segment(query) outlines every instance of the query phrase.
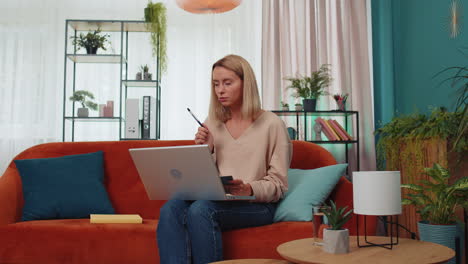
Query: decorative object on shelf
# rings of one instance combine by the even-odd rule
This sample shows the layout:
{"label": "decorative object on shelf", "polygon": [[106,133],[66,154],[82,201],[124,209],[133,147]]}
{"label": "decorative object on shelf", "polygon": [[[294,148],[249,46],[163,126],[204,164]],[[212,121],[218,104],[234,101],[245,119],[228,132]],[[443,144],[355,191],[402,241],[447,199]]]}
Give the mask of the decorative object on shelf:
{"label": "decorative object on shelf", "polygon": [[348,93],[344,94],[334,94],[333,97],[334,98],[338,108],[337,110],[341,111],[345,111],[346,109],[346,102],[348,98]]}
{"label": "decorative object on shelf", "polygon": [[78,102],[82,104],[82,108],[78,108],[77,117],[88,117],[89,115],[88,107],[93,110],[97,110],[97,104],[92,101],[93,98],[94,100],[94,96],[91,92],[84,90],[78,90],[73,93],[73,94],[69,99],[74,102]]}
{"label": "decorative object on shelf", "polygon": [[135,79],[138,80],[142,80],[142,72],[137,72],[136,75]]}
{"label": "decorative object on shelf", "polygon": [[289,136],[291,140],[296,140],[297,132],[293,127],[288,127],[287,129]]}
{"label": "decorative object on shelf", "polygon": [[152,80],[152,75],[153,74],[149,73],[149,69],[148,65],[143,65],[141,66],[140,67],[141,71],[143,74],[143,80]]}
{"label": "decorative object on shelf", "polygon": [[303,109],[302,104],[297,103],[296,105],[295,103],[295,110],[298,111],[302,111]]}
{"label": "decorative object on shelf", "polygon": [[331,200],[330,202],[330,206],[323,210],[324,215],[327,217],[328,223],[331,227],[324,230],[323,237],[323,251],[334,254],[343,254],[349,252],[349,229],[343,229],[343,225],[352,218],[352,208],[346,212],[347,206],[337,208],[336,204]]}
{"label": "decorative object on shelf", "polygon": [[211,0],[176,0],[177,5],[184,10],[188,12],[197,14],[212,13],[221,13],[229,11],[235,8],[241,4],[241,0],[215,0],[217,1]]}
{"label": "decorative object on shelf", "polygon": [[166,31],[167,27],[166,10],[166,6],[162,3],[153,3],[149,1],[144,11],[145,21],[148,22],[147,27],[151,32],[151,40],[153,51],[153,56],[158,59],[162,72],[165,72],[167,68],[167,44]]}
{"label": "decorative object on shelf", "polygon": [[295,89],[294,97],[298,98],[299,97],[303,98],[304,111],[316,111],[316,102],[319,96],[327,94],[325,90],[330,84],[332,80],[330,73],[330,64],[323,64],[320,69],[311,73],[310,77],[303,77],[299,76],[295,78],[291,77],[284,78],[287,80],[291,82],[291,83],[287,88]]}
{"label": "decorative object on shelf", "polygon": [[104,109],[106,106],[106,104],[99,104],[99,117],[104,117]]}
{"label": "decorative object on shelf", "polygon": [[281,101],[280,103],[281,103],[282,110],[285,111],[289,111],[289,104],[285,102]]}
{"label": "decorative object on shelf", "polygon": [[455,38],[460,34],[462,22],[462,16],[463,18],[461,11],[462,7],[459,1],[460,0],[451,0],[449,10],[449,22],[448,27],[450,35],[450,38]]}
{"label": "decorative object on shelf", "polygon": [[108,103],[104,106],[103,114],[103,117],[113,117],[114,115],[113,116],[114,110],[114,101],[110,100],[106,102]]}
{"label": "decorative object on shelf", "polygon": [[98,47],[104,50],[106,50],[105,44],[108,42],[110,43],[111,42],[107,39],[110,37],[108,34],[101,34],[100,35],[101,31],[99,27],[98,29],[92,32],[88,32],[85,36],[82,32],[78,37],[73,36],[69,37],[73,40],[72,44],[77,46],[79,48],[85,48],[87,52],[87,54],[97,54]]}
{"label": "decorative object on shelf", "polygon": [[[355,171],[352,173],[354,214],[364,215],[364,224],[367,215],[378,216],[389,216],[396,219],[391,221],[389,226],[390,234],[389,243],[379,244],[368,241],[367,237],[367,233],[365,233],[366,245],[361,245],[359,239],[359,230],[357,234],[357,243],[358,247],[367,247],[378,246],[390,249],[399,242],[398,237],[398,220],[397,216],[402,213],[400,171]],[[396,228],[396,235],[395,237],[394,230]],[[357,229],[359,224],[357,221]],[[363,228],[366,230],[367,226]],[[396,242],[394,240],[396,236]]]}
{"label": "decorative object on shelf", "polygon": [[320,124],[321,123],[315,122],[313,129],[314,129],[315,135],[315,140],[318,141],[322,141],[322,135],[321,137],[322,129],[322,125]]}
{"label": "decorative object on shelf", "polygon": [[[455,250],[455,242],[457,238],[461,240],[462,233],[461,228],[456,225],[457,218],[455,213],[457,208],[461,208],[468,209],[468,177],[461,178],[452,184],[449,183],[450,175],[449,171],[438,163],[434,163],[432,168],[424,168],[424,174],[428,176],[430,180],[424,180],[419,184],[402,184],[401,187],[412,191],[402,201],[402,205],[415,205],[417,213],[421,216],[421,220],[418,224],[419,235],[421,240],[441,244]],[[453,259],[447,263],[455,263]],[[461,252],[456,253],[461,255]]]}

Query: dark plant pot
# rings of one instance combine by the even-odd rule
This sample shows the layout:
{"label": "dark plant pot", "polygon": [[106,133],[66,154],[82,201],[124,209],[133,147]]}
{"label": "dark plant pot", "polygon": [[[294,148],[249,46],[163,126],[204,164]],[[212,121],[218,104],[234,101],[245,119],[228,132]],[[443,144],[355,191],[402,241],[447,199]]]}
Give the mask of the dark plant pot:
{"label": "dark plant pot", "polygon": [[86,47],[87,54],[96,54],[97,52],[98,47]]}
{"label": "dark plant pot", "polygon": [[[426,221],[419,221],[418,224],[419,235],[421,241],[425,241],[435,243],[446,246],[456,251],[456,239],[458,238],[460,242],[460,251],[455,254],[459,256],[460,260],[462,256],[463,242],[463,238],[461,228],[457,225],[434,225],[430,224]],[[445,263],[455,264],[455,258]]]}
{"label": "dark plant pot", "polygon": [[303,105],[304,111],[309,111],[307,112],[316,111],[316,103],[317,99],[303,99]]}

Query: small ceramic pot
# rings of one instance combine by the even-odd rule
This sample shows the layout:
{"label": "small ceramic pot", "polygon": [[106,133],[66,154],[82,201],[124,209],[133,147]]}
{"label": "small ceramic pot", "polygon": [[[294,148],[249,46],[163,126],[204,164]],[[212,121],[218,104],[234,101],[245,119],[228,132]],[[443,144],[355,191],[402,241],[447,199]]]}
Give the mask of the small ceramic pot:
{"label": "small ceramic pot", "polygon": [[349,252],[349,231],[348,229],[340,230],[335,230],[325,229],[323,235],[323,250],[326,252],[334,254],[344,254]]}

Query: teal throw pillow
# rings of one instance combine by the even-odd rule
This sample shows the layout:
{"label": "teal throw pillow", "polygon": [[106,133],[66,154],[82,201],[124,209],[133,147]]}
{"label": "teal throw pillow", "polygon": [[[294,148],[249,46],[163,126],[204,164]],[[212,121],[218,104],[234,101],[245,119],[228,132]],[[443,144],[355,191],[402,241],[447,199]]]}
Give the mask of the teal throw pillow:
{"label": "teal throw pillow", "polygon": [[319,205],[325,201],[345,171],[347,164],[338,164],[310,170],[290,169],[288,171],[288,190],[284,198],[278,204],[274,219],[275,222],[286,221],[311,221],[312,217],[312,207]]}
{"label": "teal throw pillow", "polygon": [[21,178],[24,197],[24,205],[22,217],[22,221],[49,219],[63,219],[88,218],[90,214],[114,214],[114,209],[109,199],[104,183],[103,152],[98,152],[85,154],[64,156],[56,158],[51,158],[16,160],[14,161],[18,169]]}

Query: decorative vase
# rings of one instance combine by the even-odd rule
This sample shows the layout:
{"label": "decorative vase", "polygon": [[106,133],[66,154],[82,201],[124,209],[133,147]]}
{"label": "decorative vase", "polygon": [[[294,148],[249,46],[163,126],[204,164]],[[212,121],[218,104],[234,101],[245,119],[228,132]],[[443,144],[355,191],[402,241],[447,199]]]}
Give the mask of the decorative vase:
{"label": "decorative vase", "polygon": [[87,117],[89,116],[89,112],[88,108],[78,108],[77,113],[77,117]]}
{"label": "decorative vase", "polygon": [[303,101],[304,111],[309,112],[317,111],[316,110],[316,103],[317,99],[303,99]]}
{"label": "decorative vase", "polygon": [[[461,259],[461,251],[457,252],[456,245],[456,239],[459,239],[460,246],[459,250],[465,248],[463,247],[462,238],[463,240],[461,229],[458,225],[433,225],[428,223],[428,221],[419,221],[418,224],[418,228],[420,240],[434,243],[446,246],[456,251],[456,255],[459,255]],[[445,262],[451,264],[455,264],[455,258],[452,258],[449,262]]]}
{"label": "decorative vase", "polygon": [[146,80],[151,80],[152,78],[152,74],[148,72],[145,72],[143,76],[143,79]]}
{"label": "decorative vase", "polygon": [[85,47],[87,52],[87,54],[97,54],[97,51],[98,47]]}
{"label": "decorative vase", "polygon": [[325,229],[323,233],[323,250],[326,252],[334,254],[344,254],[349,252],[349,231],[348,229],[340,230],[335,230]]}
{"label": "decorative vase", "polygon": [[298,111],[302,111],[303,107],[302,109],[302,105],[295,105],[295,110]]}
{"label": "decorative vase", "polygon": [[139,71],[136,75],[135,79],[138,80],[142,80],[142,73],[140,72]]}

